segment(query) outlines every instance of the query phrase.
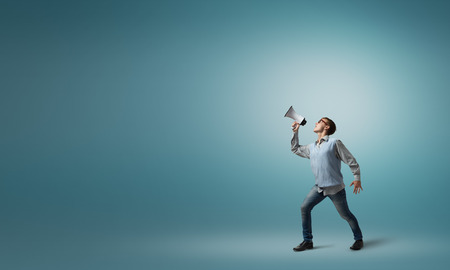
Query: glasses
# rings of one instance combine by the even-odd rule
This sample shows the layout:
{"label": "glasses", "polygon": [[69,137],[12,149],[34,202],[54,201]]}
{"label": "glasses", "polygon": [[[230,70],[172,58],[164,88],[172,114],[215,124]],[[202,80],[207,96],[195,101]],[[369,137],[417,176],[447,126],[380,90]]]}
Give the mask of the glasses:
{"label": "glasses", "polygon": [[328,125],[328,123],[327,123],[322,119],[321,119],[316,123],[320,124],[320,122],[322,122],[326,125]]}

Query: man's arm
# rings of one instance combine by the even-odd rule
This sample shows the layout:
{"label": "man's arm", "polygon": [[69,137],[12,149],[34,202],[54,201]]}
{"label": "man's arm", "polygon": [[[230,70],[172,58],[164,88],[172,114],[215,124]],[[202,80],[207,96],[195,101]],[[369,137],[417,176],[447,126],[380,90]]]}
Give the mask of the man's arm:
{"label": "man's arm", "polygon": [[353,155],[350,152],[340,140],[337,140],[336,143],[337,156],[346,164],[349,166],[351,171],[354,176],[354,180],[351,184],[350,186],[351,186],[355,185],[353,193],[358,193],[362,190],[360,175],[360,167]]}
{"label": "man's arm", "polygon": [[298,133],[298,129],[297,131],[294,131],[293,137],[291,141],[291,151],[295,154],[305,158],[310,158],[310,153],[309,146],[307,145],[299,145]]}

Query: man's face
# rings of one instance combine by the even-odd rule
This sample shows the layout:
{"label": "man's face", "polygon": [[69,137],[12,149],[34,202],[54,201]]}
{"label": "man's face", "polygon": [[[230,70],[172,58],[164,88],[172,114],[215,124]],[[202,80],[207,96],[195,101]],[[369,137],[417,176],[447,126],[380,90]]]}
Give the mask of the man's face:
{"label": "man's face", "polygon": [[325,121],[321,118],[320,120],[316,122],[315,126],[313,131],[316,133],[320,133],[323,132],[323,131],[327,125]]}

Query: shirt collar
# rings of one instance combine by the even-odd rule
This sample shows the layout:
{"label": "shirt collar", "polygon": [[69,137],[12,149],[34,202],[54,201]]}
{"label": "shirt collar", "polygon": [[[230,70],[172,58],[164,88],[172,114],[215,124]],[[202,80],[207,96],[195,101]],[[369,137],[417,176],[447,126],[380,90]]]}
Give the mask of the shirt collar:
{"label": "shirt collar", "polygon": [[316,144],[319,143],[319,144],[323,141],[328,141],[329,139],[329,135],[325,135],[327,136],[322,137],[320,141],[318,143],[316,140]]}

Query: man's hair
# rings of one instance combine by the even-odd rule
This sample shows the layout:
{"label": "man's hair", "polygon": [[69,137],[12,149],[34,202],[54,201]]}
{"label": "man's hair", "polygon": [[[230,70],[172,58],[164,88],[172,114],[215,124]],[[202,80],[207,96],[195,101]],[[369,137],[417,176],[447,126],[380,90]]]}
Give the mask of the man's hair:
{"label": "man's hair", "polygon": [[327,130],[327,135],[331,135],[335,133],[336,129],[336,125],[335,125],[334,121],[331,120],[331,119],[327,117],[323,117],[322,119],[326,122],[329,127],[328,132]]}

